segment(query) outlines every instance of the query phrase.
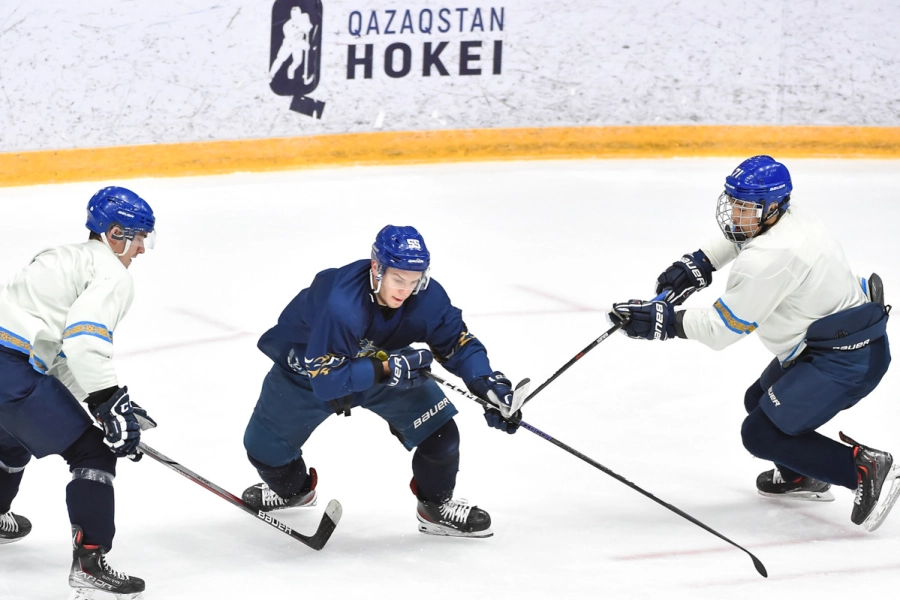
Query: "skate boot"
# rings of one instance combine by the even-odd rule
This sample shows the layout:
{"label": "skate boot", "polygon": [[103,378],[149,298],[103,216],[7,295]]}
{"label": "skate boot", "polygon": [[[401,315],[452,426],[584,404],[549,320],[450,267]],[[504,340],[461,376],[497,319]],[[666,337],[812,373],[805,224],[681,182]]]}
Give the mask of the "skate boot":
{"label": "skate boot", "polygon": [[0,515],[0,544],[12,543],[20,540],[30,533],[32,526],[28,519],[20,515],[16,515],[10,511]]}
{"label": "skate boot", "polygon": [[255,509],[267,512],[280,509],[296,507],[308,507],[315,506],[317,502],[317,494],[316,490],[317,480],[317,474],[315,468],[310,468],[307,480],[300,492],[288,498],[282,498],[265,483],[260,483],[247,488],[242,495],[243,501]]}
{"label": "skate boot", "polygon": [[834,496],[829,490],[832,485],[809,477],[803,476],[791,481],[785,481],[779,470],[775,469],[759,474],[756,484],[759,494],[768,497],[777,497],[811,501],[830,502],[834,500]]}
{"label": "skate boot", "polygon": [[[141,593],[145,588],[145,583],[142,579],[128,576],[111,568],[106,561],[106,549],[101,546],[83,544],[83,532],[79,526],[73,524],[72,528],[73,542],[73,561],[69,577],[69,584],[74,590],[69,600],[86,600],[95,598],[94,593],[99,591],[114,595],[121,599],[134,599],[141,598]],[[104,596],[97,596],[96,600],[101,600]]]}
{"label": "skate boot", "polygon": [[482,538],[492,536],[490,515],[485,511],[468,503],[465,499],[450,500],[440,503],[419,499],[417,508],[418,528],[420,532],[433,535]]}
{"label": "skate boot", "polygon": [[863,446],[859,444],[841,432],[840,437],[842,441],[852,445],[858,476],[858,482],[851,519],[854,524],[861,525],[868,531],[873,531],[881,525],[900,495],[900,465],[894,464],[891,454]]}

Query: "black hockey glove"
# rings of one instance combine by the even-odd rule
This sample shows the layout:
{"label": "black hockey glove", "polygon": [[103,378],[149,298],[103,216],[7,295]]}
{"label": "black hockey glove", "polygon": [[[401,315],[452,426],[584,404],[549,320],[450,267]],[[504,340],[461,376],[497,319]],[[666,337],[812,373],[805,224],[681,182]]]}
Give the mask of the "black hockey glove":
{"label": "black hockey glove", "polygon": [[387,386],[399,389],[408,389],[418,386],[426,380],[419,371],[429,371],[434,357],[431,351],[426,349],[408,349],[397,353],[389,355],[387,361],[390,372]]}
{"label": "black hockey glove", "polygon": [[663,341],[676,336],[675,319],[675,313],[673,305],[663,301],[649,301],[633,300],[628,302],[617,303],[613,305],[613,311],[608,315],[611,322],[616,324],[623,323],[621,331],[631,338]]}
{"label": "black hockey glove", "polygon": [[142,456],[138,449],[141,431],[155,427],[156,423],[143,408],[136,404],[131,402],[126,386],[119,389],[105,402],[91,409],[93,415],[103,427],[105,436],[104,442],[108,445],[113,453],[120,457],[128,457],[133,461],[138,461]]}
{"label": "black hockey glove", "polygon": [[715,269],[703,251],[698,250],[692,254],[685,254],[680,260],[675,262],[657,278],[656,295],[666,291],[664,300],[676,306],[681,304],[693,293],[710,285],[712,281],[712,274]]}

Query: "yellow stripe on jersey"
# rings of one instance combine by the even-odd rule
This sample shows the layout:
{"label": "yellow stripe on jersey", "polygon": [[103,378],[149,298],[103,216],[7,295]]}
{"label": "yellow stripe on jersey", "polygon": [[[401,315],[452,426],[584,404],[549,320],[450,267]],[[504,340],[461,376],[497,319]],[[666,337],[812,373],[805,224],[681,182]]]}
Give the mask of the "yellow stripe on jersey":
{"label": "yellow stripe on jersey", "polygon": [[749,334],[757,329],[758,324],[741,320],[734,315],[729,307],[728,308],[720,298],[715,302],[714,307],[725,324],[730,330],[740,334]]}

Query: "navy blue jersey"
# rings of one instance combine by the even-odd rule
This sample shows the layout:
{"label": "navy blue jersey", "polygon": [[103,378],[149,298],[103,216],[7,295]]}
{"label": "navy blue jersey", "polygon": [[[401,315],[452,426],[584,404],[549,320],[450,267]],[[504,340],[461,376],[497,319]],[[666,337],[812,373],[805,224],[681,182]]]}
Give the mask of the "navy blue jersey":
{"label": "navy blue jersey", "polygon": [[478,377],[492,373],[485,348],[467,329],[460,310],[452,305],[443,287],[432,278],[427,288],[410,297],[397,309],[388,309],[377,304],[370,283],[371,260],[363,259],[339,268],[325,270],[318,273],[309,287],[301,291],[282,312],[277,324],[260,338],[258,347],[279,366],[309,377],[316,397],[326,401],[369,389],[381,378],[381,359],[416,342],[427,344],[441,365],[467,383]]}

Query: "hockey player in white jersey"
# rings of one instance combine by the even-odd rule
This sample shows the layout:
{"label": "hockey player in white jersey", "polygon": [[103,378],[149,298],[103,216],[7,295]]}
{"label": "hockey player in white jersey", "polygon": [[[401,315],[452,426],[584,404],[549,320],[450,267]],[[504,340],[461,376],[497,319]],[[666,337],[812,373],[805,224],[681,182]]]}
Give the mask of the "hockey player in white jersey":
{"label": "hockey player in white jersey", "polygon": [[[723,233],[667,268],[657,279],[657,294],[665,293],[664,300],[614,303],[611,320],[623,323],[622,329],[629,337],[664,341],[674,337],[696,340],[718,351],[755,332],[775,357],[746,392],[744,401],[748,415],[742,426],[743,444],[752,455],[775,463],[775,468],[759,475],[756,487],[763,496],[832,501],[831,484],[857,491],[850,520],[870,531],[880,526],[900,493],[900,465],[894,464],[891,454],[862,445],[841,434],[846,446],[815,431],[841,411],[854,405],[876,388],[891,362],[886,327],[890,306],[885,306],[880,278],[874,274],[866,281],[854,275],[839,244],[816,217],[791,207],[792,182],[787,167],[768,156],[756,156],[742,162],[725,181],[725,188],[718,200],[717,221]],[[713,272],[732,262],[725,291],[710,308],[675,310],[690,294],[711,284]]]}
{"label": "hockey player in white jersey", "polygon": [[88,598],[96,590],[132,597],[144,590],[144,581],[113,570],[105,560],[115,534],[113,486],[117,457],[139,460],[140,431],[157,425],[140,406],[130,400],[127,388],[119,386],[113,366],[113,334],[131,306],[135,287],[127,267],[153,243],[155,222],[151,207],[132,191],[119,187],[108,187],[96,192],[87,205],[88,242],[45,249],[0,289],[0,544],[21,540],[31,531],[31,522],[10,510],[29,459],[59,454],[68,464],[72,477],[66,488],[66,501],[72,529],[73,561],[68,581],[76,598]]}

